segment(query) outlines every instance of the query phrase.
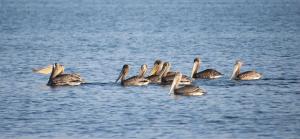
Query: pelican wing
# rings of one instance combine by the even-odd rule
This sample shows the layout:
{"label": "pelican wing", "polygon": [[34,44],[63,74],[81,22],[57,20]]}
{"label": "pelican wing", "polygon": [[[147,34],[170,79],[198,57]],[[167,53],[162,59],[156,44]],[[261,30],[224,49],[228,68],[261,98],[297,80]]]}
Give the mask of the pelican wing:
{"label": "pelican wing", "polygon": [[171,71],[167,73],[167,76],[175,76],[176,72],[173,72]]}
{"label": "pelican wing", "polygon": [[59,75],[52,80],[52,85],[56,86],[69,85],[78,85],[82,83],[83,82],[84,82],[82,78],[81,78],[79,74],[61,74]]}
{"label": "pelican wing", "polygon": [[180,88],[173,90],[176,92],[173,92],[177,95],[184,95],[189,96],[198,95],[202,95],[206,92],[204,90],[196,86],[191,85],[187,85],[185,86],[184,86]]}
{"label": "pelican wing", "polygon": [[135,76],[131,77],[123,81],[123,85],[128,86],[136,86],[145,85],[149,84],[150,81],[148,79],[142,78],[138,76]]}
{"label": "pelican wing", "polygon": [[150,80],[151,83],[160,83],[161,81],[161,79],[159,75],[151,75],[146,78],[146,79]]}
{"label": "pelican wing", "polygon": [[262,74],[255,71],[247,71],[245,72],[244,72],[238,75],[237,78],[237,79],[242,80],[251,80],[260,79],[262,76]]}
{"label": "pelican wing", "polygon": [[219,72],[213,69],[206,69],[206,70],[199,72],[194,75],[194,78],[210,79],[218,78],[222,76],[222,75],[224,75]]}
{"label": "pelican wing", "polygon": [[[161,84],[169,85],[167,84],[172,84],[172,83],[174,79],[175,73],[174,75],[163,77],[161,81],[163,83]],[[192,80],[187,76],[186,75],[182,75],[182,77],[180,81],[180,84],[191,84]]]}

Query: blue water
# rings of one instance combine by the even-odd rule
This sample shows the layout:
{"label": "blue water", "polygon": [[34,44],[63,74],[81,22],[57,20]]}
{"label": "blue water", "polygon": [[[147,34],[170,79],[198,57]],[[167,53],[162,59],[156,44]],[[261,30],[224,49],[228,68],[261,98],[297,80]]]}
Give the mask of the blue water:
{"label": "blue water", "polygon": [[[0,138],[136,138],[271,138],[300,138],[300,15],[300,0],[208,0],[159,0],[155,1],[143,0],[112,0],[108,1],[98,0],[48,0],[0,0],[0,132]],[[216,80],[198,80],[193,83],[208,91],[207,95],[199,97],[183,97],[168,95],[169,87],[165,86],[151,85],[143,87],[122,87],[114,82],[124,64],[130,64],[131,68],[130,75],[136,75],[140,64],[147,64],[151,68],[154,60],[159,59],[171,62],[173,71],[179,71],[190,76],[193,60],[196,56],[200,56],[203,62],[201,69],[214,68],[225,74],[223,78]],[[53,88],[46,86],[49,77],[32,73],[31,69],[48,65],[56,62],[64,64],[67,72],[79,72],[89,84],[76,87],[61,87]],[[241,71],[256,69],[264,75],[262,80],[237,82],[228,80],[236,59],[242,59],[245,64]]]}

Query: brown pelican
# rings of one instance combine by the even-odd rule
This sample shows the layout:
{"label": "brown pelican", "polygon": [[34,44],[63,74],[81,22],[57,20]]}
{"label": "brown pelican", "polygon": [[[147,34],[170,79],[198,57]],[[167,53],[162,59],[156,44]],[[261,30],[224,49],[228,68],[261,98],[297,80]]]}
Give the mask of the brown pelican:
{"label": "brown pelican", "polygon": [[148,65],[145,64],[141,65],[141,66],[138,76],[142,78],[144,78],[145,75],[147,71],[147,66]]}
{"label": "brown pelican", "polygon": [[169,74],[166,74],[170,72],[168,72],[169,68],[169,63],[167,62],[163,64],[162,68],[159,73],[156,74],[158,75],[153,75],[146,77],[146,78],[150,80],[150,83],[161,83],[162,78],[163,76],[165,77]]}
{"label": "brown pelican", "polygon": [[[174,78],[176,74],[176,72],[173,73],[175,74],[170,74],[170,72],[169,71],[171,66],[169,62],[165,62],[164,65],[165,67],[166,65],[166,70],[163,74],[161,81],[162,86],[163,85],[167,85],[172,84]],[[182,75],[182,77],[179,83],[182,85],[186,85],[191,84],[192,80],[187,76],[186,75]]]}
{"label": "brown pelican", "polygon": [[169,94],[171,94],[173,91],[175,95],[193,96],[199,96],[205,94],[205,91],[202,89],[196,86],[192,85],[186,85],[182,87],[179,88],[179,83],[182,77],[182,74],[180,72],[176,72],[175,75],[174,79],[173,80]]}
{"label": "brown pelican", "polygon": [[150,76],[147,77],[149,77],[153,75],[159,75],[160,71],[161,71],[163,66],[163,62],[160,60],[156,60],[154,63],[154,65],[151,71]]}
{"label": "brown pelican", "polygon": [[119,76],[115,82],[118,82],[119,79],[121,79],[121,85],[126,86],[138,86],[145,85],[149,84],[150,81],[149,80],[144,78],[143,76],[147,69],[145,71],[145,67],[148,67],[146,66],[142,66],[140,70],[139,75],[131,77],[127,79],[125,79],[128,74],[129,70],[129,65],[125,64],[122,69],[119,75]]}
{"label": "brown pelican", "polygon": [[237,80],[253,80],[260,79],[262,76],[262,74],[255,71],[248,71],[241,73],[240,74],[240,69],[243,64],[243,62],[239,60],[237,60],[235,64],[231,78],[232,81],[232,79]]}
{"label": "brown pelican", "polygon": [[224,74],[222,74],[219,72],[213,69],[207,69],[203,71],[197,73],[197,72],[200,67],[201,62],[200,57],[199,59],[198,57],[194,59],[194,65],[193,65],[191,77],[194,78],[209,79],[214,79],[219,78]]}
{"label": "brown pelican", "polygon": [[52,69],[50,77],[47,85],[52,86],[58,86],[71,85],[71,86],[75,85],[79,85],[84,82],[82,78],[81,78],[79,74],[74,74],[76,73],[70,74],[64,74],[64,67],[62,65],[55,63],[52,67]]}

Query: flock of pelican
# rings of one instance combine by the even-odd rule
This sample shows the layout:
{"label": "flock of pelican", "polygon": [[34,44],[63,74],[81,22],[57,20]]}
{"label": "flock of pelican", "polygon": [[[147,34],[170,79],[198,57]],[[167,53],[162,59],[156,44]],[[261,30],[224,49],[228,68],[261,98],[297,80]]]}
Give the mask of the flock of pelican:
{"label": "flock of pelican", "polygon": [[[126,78],[129,72],[129,65],[125,64],[122,69],[118,77],[115,82],[117,83],[120,79],[122,86],[139,86],[151,84],[171,85],[170,94],[190,96],[201,95],[205,94],[204,90],[197,86],[192,85],[192,81],[195,79],[215,79],[219,78],[224,75],[218,71],[214,69],[208,69],[198,72],[199,68],[200,70],[201,61],[198,57],[194,59],[194,63],[192,69],[191,75],[190,77],[179,72],[170,71],[172,65],[168,62],[164,62],[160,60],[156,60],[152,69],[149,76],[146,77],[147,69],[147,64],[142,65],[139,71],[138,75],[128,78]],[[75,73],[69,74],[64,74],[64,66],[60,64],[56,63],[54,65],[50,65],[46,67],[39,69],[33,69],[33,72],[43,74],[51,74],[48,81],[47,85],[52,86],[77,85],[79,85],[84,82],[80,75]],[[256,80],[261,78],[262,74],[257,72],[253,70],[240,73],[240,69],[243,64],[241,60],[237,60],[234,67],[230,80]]]}

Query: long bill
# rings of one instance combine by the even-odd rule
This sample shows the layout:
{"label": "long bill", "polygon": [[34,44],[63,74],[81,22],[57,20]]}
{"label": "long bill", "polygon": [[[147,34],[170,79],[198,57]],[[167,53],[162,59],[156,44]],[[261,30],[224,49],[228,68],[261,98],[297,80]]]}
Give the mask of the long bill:
{"label": "long bill", "polygon": [[123,68],[120,73],[118,77],[115,82],[116,83],[119,81],[117,80],[121,80],[119,79],[124,78],[124,68]]}
{"label": "long bill", "polygon": [[147,71],[147,65],[145,64],[141,66],[138,77],[142,78],[143,77],[144,77]]}
{"label": "long bill", "polygon": [[51,85],[52,82],[54,77],[55,67],[55,63],[51,68],[52,68],[51,72],[52,71],[48,81],[48,85]]}
{"label": "long bill", "polygon": [[157,64],[155,64],[150,73],[150,77],[152,75],[158,74],[157,73],[159,69],[159,65]]}
{"label": "long bill", "polygon": [[163,67],[159,74],[159,76],[160,78],[168,76],[167,75],[167,74],[170,70],[170,65],[167,61],[166,63],[164,63]]}
{"label": "long bill", "polygon": [[182,74],[180,73],[176,73],[173,81],[170,89],[169,94],[170,94],[174,93],[174,89],[176,89],[177,88],[180,81],[182,77]]}
{"label": "long bill", "polygon": [[234,80],[239,73],[240,68],[238,64],[237,63],[234,67],[230,80]]}
{"label": "long bill", "polygon": [[191,78],[193,78],[194,74],[198,71],[199,65],[198,63],[194,62],[191,75]]}

